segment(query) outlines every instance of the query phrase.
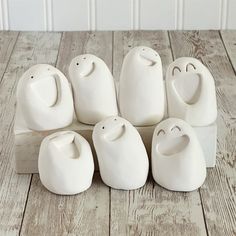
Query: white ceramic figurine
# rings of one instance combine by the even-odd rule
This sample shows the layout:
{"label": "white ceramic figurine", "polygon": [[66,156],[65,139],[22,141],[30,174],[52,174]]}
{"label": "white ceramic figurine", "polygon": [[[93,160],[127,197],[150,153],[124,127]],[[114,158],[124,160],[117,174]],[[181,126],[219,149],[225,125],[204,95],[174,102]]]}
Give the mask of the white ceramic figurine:
{"label": "white ceramic figurine", "polygon": [[153,125],[159,122],[163,119],[165,108],[165,100],[163,79],[162,66],[161,58],[157,52],[150,48],[142,46],[132,49],[125,57],[123,63],[120,77],[119,90],[119,103],[121,115],[126,119],[130,121],[133,125],[140,126],[146,126]]}
{"label": "white ceramic figurine", "polygon": [[74,110],[73,105],[73,99],[71,89],[68,81],[64,75],[56,68],[50,65],[42,64],[37,65],[33,66],[24,73],[20,80],[18,84],[17,91],[17,108],[21,115],[23,120],[26,125],[28,129],[39,131],[56,129],[68,126],[72,123]]}
{"label": "white ceramic figurine", "polygon": [[70,78],[73,88],[74,102],[77,118],[80,122],[88,124],[95,124],[105,118],[109,116],[113,116],[118,114],[116,95],[115,87],[113,77],[109,69],[103,60],[93,55],[88,54],[84,54],[76,57],[72,60],[69,69]]}
{"label": "white ceramic figurine", "polygon": [[98,159],[100,172],[103,182],[109,186],[113,188],[119,189],[128,190],[136,189],[142,187],[145,183],[147,178],[149,167],[149,162],[145,147],[141,138],[137,130],[126,120],[120,117],[114,116],[116,117],[110,117],[98,123],[95,127],[93,133],[93,140]]}
{"label": "white ceramic figurine", "polygon": [[192,191],[198,188],[203,184],[206,177],[206,165],[204,155],[201,146],[193,129],[189,124],[182,120],[175,118],[170,118],[158,124],[153,134],[152,147],[152,172],[154,180],[160,185],[167,189],[175,191]]}
{"label": "white ceramic figurine", "polygon": [[179,118],[184,120],[193,126],[206,126],[214,123],[217,117],[217,109],[215,87],[214,79],[208,69],[198,60],[194,58],[185,57],[179,58],[169,65],[167,72],[166,79],[166,83],[168,106],[168,112],[170,117],[174,117]]}
{"label": "white ceramic figurine", "polygon": [[86,190],[91,186],[94,170],[94,163],[92,154],[91,149],[89,144],[82,136],[75,132],[71,131],[63,131],[61,132],[53,133],[45,138],[42,142],[40,149],[38,162],[38,166],[40,179],[43,185],[50,191],[57,194],[70,195],[77,194]]}

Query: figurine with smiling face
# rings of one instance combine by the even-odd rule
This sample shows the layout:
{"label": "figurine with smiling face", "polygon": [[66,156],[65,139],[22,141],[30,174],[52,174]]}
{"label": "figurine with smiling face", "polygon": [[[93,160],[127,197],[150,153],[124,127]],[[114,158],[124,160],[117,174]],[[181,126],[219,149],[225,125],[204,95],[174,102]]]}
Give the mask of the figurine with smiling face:
{"label": "figurine with smiling face", "polygon": [[203,184],[206,177],[206,167],[205,158],[201,146],[193,129],[189,124],[182,120],[175,118],[170,118],[158,124],[154,131],[152,143],[152,172],[154,180],[160,185],[167,189],[175,191],[192,191],[198,188]]}
{"label": "figurine with smiling face", "polygon": [[184,120],[193,126],[206,126],[214,123],[217,117],[217,109],[215,87],[214,79],[208,69],[198,60],[194,58],[185,57],[179,58],[169,65],[167,72],[166,79],[166,83],[168,106],[168,112],[170,117],[174,117],[179,118]]}
{"label": "figurine with smiling face", "polygon": [[133,125],[140,126],[146,126],[153,125],[159,122],[163,119],[165,108],[165,101],[163,80],[162,65],[161,59],[157,52],[152,49],[148,47],[140,46],[132,49],[125,57],[123,63],[120,77],[119,92],[119,103],[121,115],[126,119],[130,121]]}
{"label": "figurine with smiling face", "polygon": [[73,99],[71,89],[67,79],[62,72],[61,72],[56,68],[50,65],[44,64],[39,64],[33,66],[26,71],[21,77],[17,87],[17,110],[21,115],[25,128],[40,131],[56,129],[65,127],[71,124],[73,119],[74,110],[73,105]]}
{"label": "figurine with smiling face", "polygon": [[147,178],[149,167],[149,162],[146,150],[142,140],[137,130],[126,120],[120,117],[114,116],[115,117],[110,117],[96,124],[92,136],[99,164],[99,168],[102,179],[104,183],[113,188],[118,189],[129,190],[136,189],[142,187],[145,183]]}
{"label": "figurine with smiling face", "polygon": [[90,54],[86,54],[75,57],[72,61],[69,67],[69,71],[70,79],[72,84],[74,99],[74,104],[77,118],[80,122],[88,124],[95,124],[105,118],[109,116],[113,116],[118,114],[118,112],[115,87],[113,77],[109,69],[102,59]]}

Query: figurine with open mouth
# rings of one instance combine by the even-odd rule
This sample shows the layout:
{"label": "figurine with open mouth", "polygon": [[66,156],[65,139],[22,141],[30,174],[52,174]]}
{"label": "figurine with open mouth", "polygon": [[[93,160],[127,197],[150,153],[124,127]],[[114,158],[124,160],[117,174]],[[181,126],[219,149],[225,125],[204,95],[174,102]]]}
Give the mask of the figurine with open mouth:
{"label": "figurine with open mouth", "polygon": [[152,172],[154,180],[160,185],[167,189],[175,191],[192,191],[198,188],[203,184],[206,177],[206,165],[204,155],[200,144],[192,127],[184,121],[176,118],[170,118],[158,124],[153,134],[152,147]]}
{"label": "figurine with open mouth", "polygon": [[39,131],[56,129],[65,127],[71,124],[73,119],[74,110],[73,103],[73,99],[71,89],[68,81],[66,77],[56,68],[50,65],[43,64],[39,64],[33,66],[24,73],[21,78],[18,84],[17,89],[17,110],[21,115],[23,120],[28,129]]}
{"label": "figurine with open mouth", "polygon": [[91,149],[89,144],[82,136],[75,132],[71,131],[63,131],[61,132],[54,133],[48,136],[42,141],[39,153],[38,165],[39,171],[40,179],[43,185],[50,191],[57,194],[70,195],[77,194],[86,190],[91,186],[94,170],[94,163],[92,154]]}
{"label": "figurine with open mouth", "polygon": [[142,187],[145,183],[147,178],[149,167],[149,163],[147,153],[145,147],[141,138],[137,130],[126,120],[120,117],[114,116],[106,119],[96,124],[92,135],[94,144],[98,159],[100,172],[103,182],[109,186],[113,188],[127,190],[136,189]]}
{"label": "figurine with open mouth", "polygon": [[174,117],[182,119],[194,126],[206,126],[214,123],[217,117],[217,109],[215,87],[214,80],[211,74],[207,68],[198,60],[194,58],[182,57],[184,58],[179,58],[169,65],[167,72],[166,79],[167,98],[168,104],[168,112],[170,117]]}
{"label": "figurine with open mouth", "polygon": [[72,85],[74,98],[74,102],[76,114],[78,120],[83,123],[90,124],[95,124],[105,118],[109,116],[113,116],[118,114],[116,95],[115,87],[113,77],[109,69],[103,60],[93,55],[89,54],[85,54],[76,57],[72,60],[69,69],[70,78]]}
{"label": "figurine with open mouth", "polygon": [[126,119],[130,121],[133,125],[140,126],[146,126],[153,125],[159,122],[163,119],[165,108],[165,98],[163,81],[162,64],[161,59],[158,53],[152,49],[148,47],[140,46],[132,49],[125,57],[123,63],[120,77],[119,90],[119,103],[121,115]]}

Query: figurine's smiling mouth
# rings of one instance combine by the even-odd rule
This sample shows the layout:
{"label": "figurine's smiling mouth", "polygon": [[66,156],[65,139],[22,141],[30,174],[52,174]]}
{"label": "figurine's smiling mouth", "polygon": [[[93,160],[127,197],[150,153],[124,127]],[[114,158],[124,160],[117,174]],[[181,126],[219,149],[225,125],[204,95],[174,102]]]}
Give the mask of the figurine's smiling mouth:
{"label": "figurine's smiling mouth", "polygon": [[95,68],[95,63],[93,62],[90,64],[92,65],[87,68],[89,69],[80,73],[81,77],[88,77],[89,76],[94,72]]}
{"label": "figurine's smiling mouth", "polygon": [[189,142],[189,137],[186,135],[182,135],[184,136],[174,137],[167,138],[159,143],[158,142],[157,148],[159,152],[163,155],[164,155],[168,156],[180,153],[182,151],[188,146]]}
{"label": "figurine's smiling mouth", "polygon": [[174,86],[176,91],[182,99],[186,104],[191,105],[195,104],[198,101],[201,94],[202,86],[202,80],[200,75],[196,73],[183,73],[182,75],[178,75],[178,76],[174,81]]}
{"label": "figurine's smiling mouth", "polygon": [[125,131],[125,126],[124,124],[121,124],[117,125],[110,130],[106,133],[105,138],[109,141],[114,141],[120,138],[124,135]]}
{"label": "figurine's smiling mouth", "polygon": [[145,61],[145,63],[149,66],[154,66],[157,62],[153,60],[150,58],[149,58],[146,56],[142,54],[140,54],[141,59],[144,61]]}

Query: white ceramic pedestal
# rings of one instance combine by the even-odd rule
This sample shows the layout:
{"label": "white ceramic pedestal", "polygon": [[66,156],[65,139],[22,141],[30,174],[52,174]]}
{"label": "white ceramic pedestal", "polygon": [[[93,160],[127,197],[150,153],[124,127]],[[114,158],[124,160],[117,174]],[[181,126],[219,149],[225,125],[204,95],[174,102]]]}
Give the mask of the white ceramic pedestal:
{"label": "white ceramic pedestal", "polygon": [[[34,131],[21,128],[21,124],[19,115],[17,112],[16,114],[14,131],[15,137],[15,169],[17,173],[38,173],[38,160],[39,148],[42,141],[46,136],[55,132],[60,131],[67,131],[71,130],[76,132],[80,134],[90,143],[94,158],[95,166],[95,170],[98,170],[98,167],[96,155],[93,144],[92,139],[93,125],[86,125],[75,121],[68,127],[56,130],[48,131]],[[217,128],[216,123],[212,124],[212,125],[204,127],[194,127],[196,133],[202,146],[205,155],[207,167],[214,167],[216,160],[217,133]],[[150,158],[152,137],[155,126],[148,126],[146,127],[136,127],[140,134],[142,138]]]}

